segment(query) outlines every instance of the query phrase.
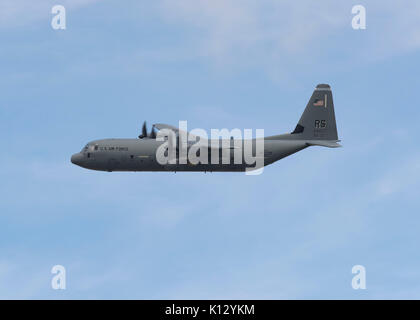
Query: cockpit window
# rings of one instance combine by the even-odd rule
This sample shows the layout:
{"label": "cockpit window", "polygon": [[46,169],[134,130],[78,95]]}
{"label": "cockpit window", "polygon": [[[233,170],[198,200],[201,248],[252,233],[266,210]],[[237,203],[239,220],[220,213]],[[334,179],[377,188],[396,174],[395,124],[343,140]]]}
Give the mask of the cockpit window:
{"label": "cockpit window", "polygon": [[91,152],[96,151],[99,149],[98,145],[94,144],[96,145],[87,144],[81,151],[81,153]]}
{"label": "cockpit window", "polygon": [[80,151],[83,153],[85,153],[88,149],[89,145],[88,144]]}

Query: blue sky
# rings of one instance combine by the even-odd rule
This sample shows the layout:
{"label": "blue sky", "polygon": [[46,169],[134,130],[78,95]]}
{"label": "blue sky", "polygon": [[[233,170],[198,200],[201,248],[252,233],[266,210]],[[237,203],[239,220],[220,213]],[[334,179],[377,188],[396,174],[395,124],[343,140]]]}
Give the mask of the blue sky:
{"label": "blue sky", "polygon": [[[419,97],[420,4],[416,1],[317,1],[192,1],[57,1],[0,0],[0,132],[2,139],[0,175],[0,298],[137,298],[141,299],[242,298],[270,299],[323,298],[373,299],[378,298],[420,298],[419,214],[420,156],[418,143]],[[115,137],[137,137],[143,121],[175,124],[186,119],[190,128],[263,128],[267,136],[292,131],[317,83],[329,83],[333,90],[339,136],[344,147],[339,149],[312,147],[267,167],[259,177],[232,173],[111,173],[89,171],[70,164],[70,156],[92,139]],[[351,7],[357,3],[367,6],[367,30],[351,29]],[[67,9],[67,30],[51,29],[51,6],[62,3]],[[67,290],[51,289],[51,267],[60,264],[67,268]],[[367,290],[353,290],[351,268],[358,263],[366,267]]]}

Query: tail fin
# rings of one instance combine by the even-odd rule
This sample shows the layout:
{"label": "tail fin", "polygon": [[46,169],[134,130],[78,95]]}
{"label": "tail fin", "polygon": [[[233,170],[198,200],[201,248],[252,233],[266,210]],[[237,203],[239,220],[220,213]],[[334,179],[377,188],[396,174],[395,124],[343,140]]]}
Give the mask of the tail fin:
{"label": "tail fin", "polygon": [[330,86],[327,84],[318,84],[311,97],[295,129],[291,134],[296,135],[295,138],[305,140],[327,140],[338,141],[338,138],[336,124],[332,94]]}

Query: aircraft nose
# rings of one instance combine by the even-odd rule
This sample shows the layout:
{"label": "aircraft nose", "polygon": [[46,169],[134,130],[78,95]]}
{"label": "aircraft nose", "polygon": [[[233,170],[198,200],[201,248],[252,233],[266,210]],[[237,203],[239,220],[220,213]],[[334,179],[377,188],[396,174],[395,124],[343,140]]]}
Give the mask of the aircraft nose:
{"label": "aircraft nose", "polygon": [[71,156],[71,162],[76,165],[80,165],[81,164],[82,156],[80,153],[76,153]]}

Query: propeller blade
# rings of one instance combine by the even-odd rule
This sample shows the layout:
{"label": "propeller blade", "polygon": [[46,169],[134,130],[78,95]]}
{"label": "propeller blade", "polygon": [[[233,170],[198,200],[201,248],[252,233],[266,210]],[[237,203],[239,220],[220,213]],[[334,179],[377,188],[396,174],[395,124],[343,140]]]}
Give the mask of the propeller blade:
{"label": "propeller blade", "polygon": [[151,131],[150,136],[152,139],[156,139],[156,133],[155,128],[153,125]]}
{"label": "propeller blade", "polygon": [[140,136],[139,134],[139,138],[141,139],[144,138],[148,136],[147,133],[147,128],[146,121],[144,121],[142,128],[142,132]]}
{"label": "propeller blade", "polygon": [[142,127],[142,135],[145,137],[147,137],[147,125],[145,120]]}

